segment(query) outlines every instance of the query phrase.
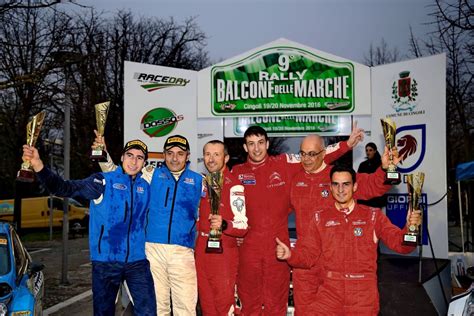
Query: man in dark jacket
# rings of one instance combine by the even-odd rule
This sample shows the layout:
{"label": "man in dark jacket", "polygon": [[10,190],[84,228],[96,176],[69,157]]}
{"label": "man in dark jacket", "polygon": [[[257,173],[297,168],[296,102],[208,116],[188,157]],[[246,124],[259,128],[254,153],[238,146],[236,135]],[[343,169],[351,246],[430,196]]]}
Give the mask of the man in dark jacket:
{"label": "man in dark jacket", "polygon": [[89,242],[92,265],[92,279],[94,315],[115,315],[115,301],[121,282],[126,280],[134,303],[134,311],[136,315],[156,315],[156,303],[152,276],[150,270],[150,265],[145,255],[145,227],[146,213],[149,203],[149,185],[141,176],[141,170],[147,158],[147,147],[141,140],[134,140],[127,143],[123,150],[121,158],[122,165],[113,172],[107,173],[96,173],[85,179],[66,181],[52,172],[43,165],[36,148],[27,145],[23,145],[23,159],[29,161],[40,179],[53,194],[68,197],[79,197],[91,200],[90,207],[90,225]]}

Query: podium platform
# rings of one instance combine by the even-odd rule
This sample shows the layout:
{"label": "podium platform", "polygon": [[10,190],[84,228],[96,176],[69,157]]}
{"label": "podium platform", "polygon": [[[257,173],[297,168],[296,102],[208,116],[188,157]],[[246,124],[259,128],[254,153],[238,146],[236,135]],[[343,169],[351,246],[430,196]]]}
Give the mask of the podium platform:
{"label": "podium platform", "polygon": [[438,275],[439,272],[441,279],[442,286],[448,305],[451,298],[451,286],[450,261],[446,259],[437,259],[436,262],[439,270],[437,273],[433,259],[423,258],[421,262],[421,284],[419,281],[419,261],[418,257],[413,257],[379,254],[378,265],[378,285],[380,296],[380,316],[397,315],[446,315],[448,308],[444,300]]}

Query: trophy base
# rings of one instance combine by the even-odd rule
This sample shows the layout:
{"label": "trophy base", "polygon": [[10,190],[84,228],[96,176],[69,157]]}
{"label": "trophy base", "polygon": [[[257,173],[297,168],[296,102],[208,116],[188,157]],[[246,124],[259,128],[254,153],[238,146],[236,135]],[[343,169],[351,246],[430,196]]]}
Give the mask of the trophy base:
{"label": "trophy base", "polygon": [[400,173],[396,172],[387,172],[385,178],[384,184],[395,185],[400,184],[401,180],[401,178]]}
{"label": "trophy base", "polygon": [[90,160],[94,161],[95,162],[106,162],[107,160],[107,154],[105,151],[101,150],[92,150],[90,156]]}
{"label": "trophy base", "polygon": [[402,244],[408,246],[417,246],[419,240],[418,235],[406,234],[404,234],[403,239],[403,240]]}
{"label": "trophy base", "polygon": [[35,175],[33,171],[29,170],[22,169],[18,171],[18,172],[16,180],[22,182],[30,183],[34,182],[35,178]]}
{"label": "trophy base", "polygon": [[218,254],[223,253],[223,249],[222,244],[220,240],[208,240],[207,242],[207,246],[205,250],[206,253],[214,253]]}

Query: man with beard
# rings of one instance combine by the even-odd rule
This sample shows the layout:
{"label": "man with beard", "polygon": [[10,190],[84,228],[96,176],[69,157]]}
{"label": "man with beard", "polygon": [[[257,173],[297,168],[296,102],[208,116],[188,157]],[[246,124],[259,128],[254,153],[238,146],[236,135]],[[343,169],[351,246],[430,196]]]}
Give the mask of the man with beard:
{"label": "man with beard", "polygon": [[[234,312],[234,296],[238,267],[238,251],[236,237],[243,237],[247,231],[247,221],[245,205],[244,187],[232,173],[226,167],[229,157],[226,145],[217,139],[206,143],[203,149],[204,164],[209,173],[206,177],[205,193],[201,200],[198,225],[198,235],[195,252],[199,299],[203,315],[210,316],[228,315]],[[222,232],[220,243],[217,248],[210,248],[218,253],[206,252],[210,230],[217,230]],[[218,214],[212,214],[212,208],[214,203],[218,205]]]}

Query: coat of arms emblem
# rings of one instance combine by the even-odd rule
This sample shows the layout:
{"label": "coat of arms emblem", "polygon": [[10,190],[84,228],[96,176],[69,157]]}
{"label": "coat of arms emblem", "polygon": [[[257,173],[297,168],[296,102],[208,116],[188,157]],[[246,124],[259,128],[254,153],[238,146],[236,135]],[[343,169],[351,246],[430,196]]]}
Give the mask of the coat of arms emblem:
{"label": "coat of arms emblem", "polygon": [[393,103],[392,107],[394,108],[396,112],[405,111],[411,111],[415,108],[417,104],[416,99],[418,95],[417,82],[414,78],[410,78],[410,71],[403,71],[399,73],[399,79],[393,82],[392,89],[392,97]]}

